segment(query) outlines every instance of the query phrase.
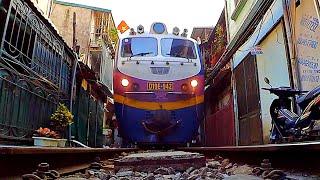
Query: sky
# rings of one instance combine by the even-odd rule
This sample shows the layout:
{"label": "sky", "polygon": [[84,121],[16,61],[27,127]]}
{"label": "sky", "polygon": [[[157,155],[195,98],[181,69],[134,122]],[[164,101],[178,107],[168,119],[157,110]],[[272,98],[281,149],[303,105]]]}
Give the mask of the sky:
{"label": "sky", "polygon": [[149,31],[150,27],[153,22],[162,22],[166,24],[168,30],[171,34],[173,28],[177,26],[181,31],[186,28],[188,29],[188,34],[191,35],[193,27],[214,27],[218,20],[223,9],[225,0],[59,0],[75,3],[110,9],[114,18],[116,26],[123,20],[132,28],[136,29],[137,26],[141,24],[145,27],[145,31]]}

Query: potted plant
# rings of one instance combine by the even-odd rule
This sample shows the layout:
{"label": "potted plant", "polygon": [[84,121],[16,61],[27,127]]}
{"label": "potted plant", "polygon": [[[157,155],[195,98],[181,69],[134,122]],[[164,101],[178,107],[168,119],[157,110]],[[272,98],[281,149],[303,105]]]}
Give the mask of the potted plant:
{"label": "potted plant", "polygon": [[[59,103],[59,104],[56,111],[54,112],[50,118],[51,120],[51,126],[58,132],[59,132],[61,137],[64,137],[65,133],[67,127],[72,124],[73,120],[73,116],[72,114],[67,107],[63,104]],[[59,147],[64,147],[66,140],[67,139],[61,139],[59,145]]]}
{"label": "potted plant", "polygon": [[41,127],[34,132],[36,132],[32,138],[34,139],[34,145],[36,146],[53,147],[57,147],[59,143],[59,139],[60,137],[58,133],[49,129],[50,128],[43,128]]}

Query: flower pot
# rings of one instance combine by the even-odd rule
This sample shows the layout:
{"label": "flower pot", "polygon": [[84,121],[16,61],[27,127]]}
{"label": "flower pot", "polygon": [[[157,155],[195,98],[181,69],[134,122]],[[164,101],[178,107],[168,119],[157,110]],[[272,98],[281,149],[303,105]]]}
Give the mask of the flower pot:
{"label": "flower pot", "polygon": [[58,147],[65,147],[67,139],[58,139]]}
{"label": "flower pot", "polygon": [[58,139],[43,137],[32,137],[34,140],[34,144],[35,146],[48,147],[57,147],[58,145],[59,140]]}

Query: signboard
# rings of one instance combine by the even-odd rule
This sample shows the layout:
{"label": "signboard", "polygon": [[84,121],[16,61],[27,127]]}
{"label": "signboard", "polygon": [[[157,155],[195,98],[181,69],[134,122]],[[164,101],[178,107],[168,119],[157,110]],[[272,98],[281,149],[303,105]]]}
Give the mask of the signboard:
{"label": "signboard", "polygon": [[252,47],[250,51],[251,53],[251,55],[258,55],[263,54],[262,48],[259,46],[255,46],[253,47]]}
{"label": "signboard", "polygon": [[303,90],[307,90],[308,91],[314,88],[320,84],[320,65],[319,67],[320,59],[320,50],[319,46],[320,36],[319,17],[316,9],[314,0],[309,0],[305,1],[301,1],[301,4],[297,7],[296,12],[296,17],[295,29],[296,35],[297,55],[297,59],[299,75],[300,82]]}

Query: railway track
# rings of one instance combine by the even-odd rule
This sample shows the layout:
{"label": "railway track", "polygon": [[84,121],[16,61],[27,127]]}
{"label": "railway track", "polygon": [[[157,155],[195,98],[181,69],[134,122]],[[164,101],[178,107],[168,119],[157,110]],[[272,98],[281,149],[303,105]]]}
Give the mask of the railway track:
{"label": "railway track", "polygon": [[241,162],[250,164],[257,165],[264,159],[269,159],[272,163],[274,167],[281,168],[286,168],[297,169],[316,172],[316,173],[320,173],[320,142],[307,142],[305,143],[279,144],[266,145],[250,146],[226,147],[202,147],[182,148],[178,148],[178,150],[188,151],[193,152],[198,152],[203,154],[207,157],[214,157],[215,155],[219,155],[233,160],[237,162]]}
{"label": "railway track", "polygon": [[[0,179],[13,179],[21,178],[22,175],[34,172],[39,164],[44,162],[50,165],[49,169],[53,169],[64,175],[71,174],[87,169],[91,163],[97,161],[96,157],[100,157],[99,162],[107,162],[107,167],[112,169],[121,170],[121,166],[129,165],[130,163],[123,162],[119,164],[113,160],[131,153],[141,151],[138,149],[105,149],[83,148],[48,148],[26,147],[0,147]],[[314,141],[313,143],[293,144],[270,145],[258,146],[224,147],[194,147],[188,148],[184,147],[175,149],[178,151],[198,153],[204,155],[207,164],[209,159],[215,161],[216,158],[220,156],[227,158],[231,162],[235,162],[239,164],[248,164],[254,167],[260,166],[262,161],[268,164],[272,164],[272,168],[276,169],[291,170],[302,172],[310,172],[313,174],[320,174],[320,158],[319,154],[320,150],[320,143]],[[152,165],[156,168],[171,163],[167,157],[161,160],[153,159],[148,162],[146,159],[135,162],[131,162],[131,165],[143,166],[147,167]],[[174,163],[177,165],[184,163],[186,168],[195,162],[202,163],[201,157],[197,157],[197,159],[187,158],[183,160],[175,159]],[[112,164],[109,164],[111,158]],[[147,163],[153,162],[151,165]],[[140,159],[136,157],[134,159]]]}
{"label": "railway track", "polygon": [[15,179],[20,178],[23,174],[27,174],[32,172],[36,170],[38,164],[43,163],[47,163],[50,165],[50,169],[54,169],[63,174],[70,173],[87,167],[90,163],[94,162],[96,157],[101,157],[101,160],[106,160],[114,157],[124,152],[132,152],[138,150],[129,148],[115,149],[111,148],[107,149],[93,148],[54,148],[24,147],[2,146],[0,149],[0,179]]}

